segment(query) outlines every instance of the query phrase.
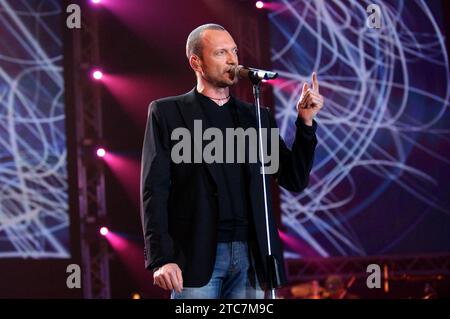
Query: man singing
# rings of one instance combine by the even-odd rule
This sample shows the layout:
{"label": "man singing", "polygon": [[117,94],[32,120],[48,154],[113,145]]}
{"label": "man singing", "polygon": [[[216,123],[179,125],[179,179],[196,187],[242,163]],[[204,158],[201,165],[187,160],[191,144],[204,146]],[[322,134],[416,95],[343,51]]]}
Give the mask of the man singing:
{"label": "man singing", "polygon": [[[263,186],[259,163],[243,162],[220,162],[173,161],[172,150],[177,141],[173,139],[173,132],[178,128],[184,128],[194,136],[194,121],[201,121],[203,129],[216,128],[225,135],[228,128],[257,129],[255,106],[239,100],[230,94],[229,87],[237,82],[238,49],[232,37],[221,25],[207,24],[194,29],[187,38],[186,55],[198,81],[195,88],[184,95],[156,100],[150,104],[142,154],[141,186],[142,220],[145,243],[145,267],[153,271],[154,283],[163,289],[171,291],[171,298],[246,298],[261,299],[268,288],[268,272],[266,258],[268,254]],[[297,105],[296,134],[291,151],[277,134],[278,149],[279,165],[275,173],[266,175],[267,185],[270,177],[275,178],[279,185],[290,191],[300,192],[307,186],[317,143],[315,132],[317,124],[313,119],[323,105],[323,98],[320,94],[317,76],[313,72],[311,88],[305,83]],[[285,283],[282,248],[273,213],[270,188],[267,188],[270,243],[272,254],[281,265],[280,270],[281,284]],[[276,128],[276,122],[267,108],[261,108],[261,126],[266,129]],[[247,159],[249,151],[248,144],[244,151]],[[203,146],[203,141],[196,141],[198,145]]]}

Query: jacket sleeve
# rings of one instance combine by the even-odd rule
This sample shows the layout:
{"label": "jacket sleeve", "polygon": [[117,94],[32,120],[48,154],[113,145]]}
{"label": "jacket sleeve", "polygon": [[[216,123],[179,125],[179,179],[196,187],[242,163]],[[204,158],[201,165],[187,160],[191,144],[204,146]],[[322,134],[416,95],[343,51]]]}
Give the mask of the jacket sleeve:
{"label": "jacket sleeve", "polygon": [[[317,143],[316,133],[317,124],[314,120],[312,126],[308,126],[304,124],[301,118],[297,117],[295,124],[296,128],[295,138],[291,150],[286,145],[283,139],[279,136],[279,170],[273,175],[279,185],[290,191],[296,192],[300,192],[308,186],[310,172],[312,168],[314,158],[314,154]],[[272,114],[268,108],[270,127],[273,128],[277,128],[276,122]]]}
{"label": "jacket sleeve", "polygon": [[170,146],[169,142],[170,136],[167,125],[161,116],[156,102],[152,102],[149,107],[147,122],[144,138],[141,165],[141,216],[144,238],[145,250],[144,254],[145,258],[145,267],[152,270],[165,264],[173,261],[173,241],[168,232],[168,202],[170,182]]}

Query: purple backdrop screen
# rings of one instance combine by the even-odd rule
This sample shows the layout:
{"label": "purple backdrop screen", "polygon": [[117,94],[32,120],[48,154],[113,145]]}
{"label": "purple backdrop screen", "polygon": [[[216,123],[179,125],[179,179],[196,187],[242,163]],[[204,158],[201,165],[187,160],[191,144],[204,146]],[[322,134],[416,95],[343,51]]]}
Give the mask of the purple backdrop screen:
{"label": "purple backdrop screen", "polygon": [[[287,230],[282,235],[287,245],[286,257],[353,256],[445,252],[450,252],[450,167],[449,66],[443,22],[441,1],[343,1],[305,1],[282,1],[274,4],[278,9],[270,14],[273,68],[281,74],[274,84],[277,123],[287,143],[292,143],[296,113],[295,106],[304,81],[311,82],[310,75],[315,70],[318,74],[321,94],[326,98],[325,106],[318,116],[318,144],[315,161],[308,188],[299,194],[281,189],[282,221]],[[380,15],[374,17],[366,10],[370,3],[379,4]],[[381,18],[379,28],[367,23],[367,19]]]}
{"label": "purple backdrop screen", "polygon": [[0,2],[0,258],[69,258],[69,225],[65,122],[62,42],[61,27],[62,10],[60,1],[44,1],[13,0]]}

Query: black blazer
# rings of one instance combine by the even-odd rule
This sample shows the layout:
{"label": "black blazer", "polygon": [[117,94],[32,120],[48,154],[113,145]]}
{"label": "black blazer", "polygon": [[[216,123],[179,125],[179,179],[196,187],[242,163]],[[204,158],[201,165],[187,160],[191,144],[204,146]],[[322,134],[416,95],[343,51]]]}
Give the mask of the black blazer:
{"label": "black blazer", "polygon": [[[145,267],[152,270],[170,262],[177,263],[182,270],[184,287],[200,287],[207,284],[212,274],[215,259],[218,215],[218,195],[216,183],[218,171],[217,163],[185,163],[175,164],[170,157],[172,147],[179,141],[171,141],[171,132],[178,127],[187,128],[194,137],[194,120],[202,120],[203,131],[210,127],[196,98],[194,89],[184,95],[157,100],[150,104],[143,146],[141,168],[141,215],[145,244]],[[307,126],[298,118],[296,122],[297,130],[291,152],[280,137],[279,145],[279,169],[273,176],[279,184],[290,191],[299,192],[307,186],[317,141],[315,135],[316,123],[311,127]],[[262,177],[259,164],[248,163],[245,168],[248,175],[248,192],[251,209],[251,221],[255,234],[256,264],[261,286],[265,286],[267,271],[265,261],[267,253]],[[270,187],[268,187],[268,200],[272,254],[282,263],[283,259],[282,245],[278,233],[272,208]],[[254,105],[235,99],[238,120],[242,128],[257,127]],[[276,127],[276,123],[268,109],[261,108],[262,127]],[[286,281],[284,267],[282,267],[282,284]],[[270,185],[269,174],[266,178],[266,186]]]}

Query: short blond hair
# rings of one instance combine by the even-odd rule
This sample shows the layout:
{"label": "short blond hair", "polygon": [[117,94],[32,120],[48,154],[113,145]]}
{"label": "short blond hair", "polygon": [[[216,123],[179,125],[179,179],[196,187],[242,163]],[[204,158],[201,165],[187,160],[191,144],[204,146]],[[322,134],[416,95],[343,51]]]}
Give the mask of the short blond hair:
{"label": "short blond hair", "polygon": [[187,39],[186,46],[186,55],[188,59],[189,59],[191,55],[196,55],[200,57],[202,57],[202,36],[204,31],[209,30],[215,30],[226,31],[226,29],[220,25],[216,24],[210,23],[209,24],[205,24],[198,27],[192,31],[189,35]]}

